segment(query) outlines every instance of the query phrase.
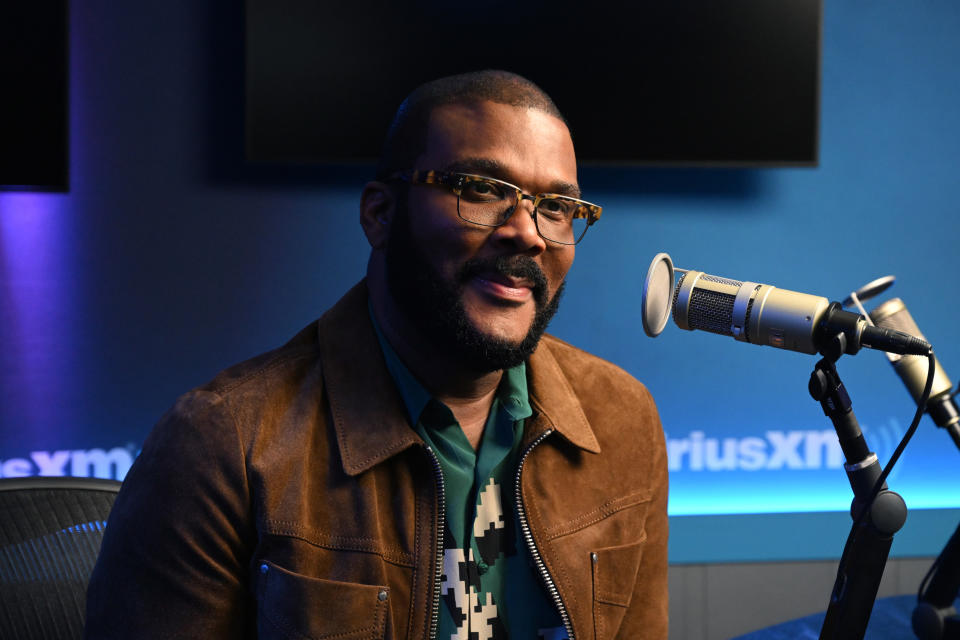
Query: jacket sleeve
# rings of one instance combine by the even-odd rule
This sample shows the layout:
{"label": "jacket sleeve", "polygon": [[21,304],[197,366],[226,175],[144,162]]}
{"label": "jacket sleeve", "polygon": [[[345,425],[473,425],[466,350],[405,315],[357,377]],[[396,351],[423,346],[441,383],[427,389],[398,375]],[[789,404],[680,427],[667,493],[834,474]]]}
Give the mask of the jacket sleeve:
{"label": "jacket sleeve", "polygon": [[647,391],[650,420],[646,426],[650,440],[650,461],[652,496],[644,526],[647,535],[636,583],[629,607],[618,631],[617,638],[633,640],[666,640],[668,636],[668,519],[667,514],[668,480],[667,456],[664,433],[652,399]]}
{"label": "jacket sleeve", "polygon": [[252,615],[247,574],[254,536],[243,450],[233,418],[219,395],[197,390],[182,397],[153,430],[123,484],[109,518],[99,556],[88,587],[85,637],[92,639],[123,638],[241,638],[251,626],[246,616]]}

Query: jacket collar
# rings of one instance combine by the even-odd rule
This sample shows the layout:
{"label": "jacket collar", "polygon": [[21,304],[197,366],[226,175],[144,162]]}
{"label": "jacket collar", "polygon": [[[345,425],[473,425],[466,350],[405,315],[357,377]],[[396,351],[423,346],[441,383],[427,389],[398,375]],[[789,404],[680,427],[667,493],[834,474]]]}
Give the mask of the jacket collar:
{"label": "jacket collar", "polygon": [[[318,324],[319,348],[325,384],[344,470],[348,475],[357,475],[422,441],[407,422],[403,401],[386,366],[367,308],[368,293],[365,281],[361,281],[321,318]],[[529,359],[530,395],[533,408],[543,416],[535,422],[554,429],[576,446],[595,453],[599,452],[599,446],[578,400],[545,341]]]}
{"label": "jacket collar", "polygon": [[536,413],[540,413],[546,420],[548,426],[556,431],[575,446],[593,453],[600,453],[600,447],[581,405],[570,383],[550,349],[549,340],[542,338],[536,350],[529,358],[528,374],[530,381],[530,399]]}

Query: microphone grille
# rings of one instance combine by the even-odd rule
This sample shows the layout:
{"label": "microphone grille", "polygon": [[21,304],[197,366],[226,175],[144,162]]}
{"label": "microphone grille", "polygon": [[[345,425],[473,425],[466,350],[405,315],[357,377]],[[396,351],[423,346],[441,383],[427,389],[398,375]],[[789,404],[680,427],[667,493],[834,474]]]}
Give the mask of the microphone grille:
{"label": "microphone grille", "polygon": [[870,317],[875,324],[883,328],[895,330],[925,339],[903,302],[900,298],[894,298],[880,305],[869,313]]}
{"label": "microphone grille", "polygon": [[701,276],[701,280],[729,286],[734,288],[734,290],[738,290],[742,286],[743,282],[727,278],[705,274]]}
{"label": "microphone grille", "polygon": [[676,313],[678,299],[681,288],[683,283],[689,272],[683,272],[677,280],[674,290],[673,294],[673,298],[671,307],[674,311]]}
{"label": "microphone grille", "polygon": [[[691,290],[686,309],[679,309],[677,304],[682,284],[689,271],[681,277],[676,286],[674,293],[673,305],[675,322],[682,326],[677,320],[677,315],[681,314],[686,317],[686,323],[690,329],[702,330],[722,335],[732,336],[732,319],[737,292],[743,282],[702,273]],[[698,286],[701,282],[713,284],[709,288]]]}

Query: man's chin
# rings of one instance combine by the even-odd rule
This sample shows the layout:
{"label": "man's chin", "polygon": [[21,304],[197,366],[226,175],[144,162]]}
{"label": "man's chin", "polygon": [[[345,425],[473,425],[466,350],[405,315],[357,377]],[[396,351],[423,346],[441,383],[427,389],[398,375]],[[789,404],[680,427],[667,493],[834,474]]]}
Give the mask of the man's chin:
{"label": "man's chin", "polygon": [[509,368],[520,364],[533,353],[550,320],[556,312],[564,288],[562,284],[554,296],[543,309],[538,309],[534,302],[510,309],[492,307],[470,300],[469,294],[462,297],[455,316],[455,345],[449,345],[461,358],[468,368],[483,373]]}
{"label": "man's chin", "polygon": [[518,332],[515,324],[507,330],[497,330],[487,325],[479,326],[466,315],[456,333],[456,344],[449,345],[459,359],[468,368],[478,373],[487,373],[517,366],[526,360],[535,348],[540,336],[538,332],[534,331],[528,327],[526,331]]}
{"label": "man's chin", "polygon": [[473,332],[487,341],[499,343],[505,346],[511,345],[519,348],[524,340],[528,336],[536,318],[536,311],[531,303],[527,309],[526,305],[489,309],[485,310],[481,313],[477,313],[475,309],[467,308],[465,315],[466,322]]}
{"label": "man's chin", "polygon": [[507,335],[476,330],[474,334],[476,343],[489,349],[493,347],[501,351],[515,351],[524,348],[524,340],[528,337],[529,332],[519,336]]}

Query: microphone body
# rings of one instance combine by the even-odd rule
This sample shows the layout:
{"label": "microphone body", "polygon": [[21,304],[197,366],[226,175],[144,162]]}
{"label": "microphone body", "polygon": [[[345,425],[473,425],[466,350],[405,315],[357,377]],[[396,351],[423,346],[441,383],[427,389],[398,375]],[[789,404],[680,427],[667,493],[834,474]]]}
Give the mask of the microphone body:
{"label": "microphone body", "polygon": [[[937,426],[947,429],[956,444],[960,446],[960,412],[952,394],[953,384],[937,359],[935,366],[934,379],[926,409]],[[880,305],[869,313],[871,319],[879,326],[908,333],[921,338],[923,335],[903,302],[900,298],[894,298]],[[897,374],[904,383],[915,402],[919,401],[925,384],[928,366],[925,359],[910,355],[888,354],[888,358]]]}
{"label": "microphone body", "polygon": [[673,304],[674,320],[680,328],[690,330],[698,329],[733,337],[740,341],[767,345],[812,354],[818,351],[814,343],[815,329],[830,302],[825,298],[778,289],[769,285],[734,280],[710,275],[697,271],[688,271],[680,277],[676,287]]}
{"label": "microphone body", "polygon": [[732,337],[736,340],[810,354],[819,353],[838,332],[847,337],[846,353],[855,354],[862,346],[903,354],[924,355],[930,350],[930,345],[921,339],[893,329],[870,326],[863,316],[842,310],[839,303],[831,303],[826,298],[777,288],[770,285],[733,280],[690,270],[683,273],[675,286],[673,298],[673,314],[675,323],[682,329],[707,331]]}

